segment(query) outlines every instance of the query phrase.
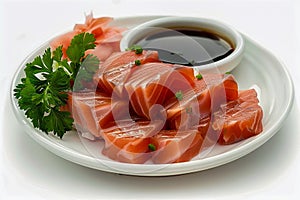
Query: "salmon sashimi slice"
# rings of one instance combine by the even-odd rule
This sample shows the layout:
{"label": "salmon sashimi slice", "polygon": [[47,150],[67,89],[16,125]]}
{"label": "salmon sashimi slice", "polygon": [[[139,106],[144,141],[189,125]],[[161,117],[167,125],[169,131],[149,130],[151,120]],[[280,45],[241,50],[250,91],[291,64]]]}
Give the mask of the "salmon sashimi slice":
{"label": "salmon sashimi slice", "polygon": [[[94,77],[94,81],[98,86],[98,90],[103,91],[108,94],[111,95],[116,86],[120,86],[118,93],[122,93],[122,87],[131,70],[132,67],[135,66],[135,60],[139,60],[141,64],[149,62],[154,62],[159,61],[158,54],[156,51],[146,51],[144,50],[141,54],[137,54],[133,51],[117,52],[112,55],[103,63],[101,65],[96,73]],[[115,91],[117,94],[117,89]]]}
{"label": "salmon sashimi slice", "polygon": [[69,95],[68,101],[69,109],[74,119],[75,125],[78,131],[83,132],[87,132],[91,133],[94,137],[98,138],[101,137],[103,129],[108,128],[110,124],[114,122],[119,119],[123,118],[128,115],[128,102],[118,101],[112,101],[112,99],[105,94],[101,93],[89,92],[84,93],[82,92],[78,92],[76,93],[74,92]]}
{"label": "salmon sashimi slice", "polygon": [[197,130],[176,131],[178,130],[161,130],[158,134],[151,138],[151,142],[157,149],[153,152],[152,159],[153,163],[161,164],[181,162],[185,162],[190,160],[198,154],[201,148],[203,140],[202,135],[200,131],[196,129]]}
{"label": "salmon sashimi slice", "polygon": [[[200,90],[201,91],[204,89],[213,87],[217,85],[221,87],[216,89],[224,90],[225,91],[221,93],[224,93],[226,97],[226,100],[230,101],[231,100],[236,100],[238,97],[238,86],[237,82],[232,74],[203,74],[202,76],[203,78],[199,80],[195,80],[195,90],[198,91]],[[220,97],[216,96],[217,99],[220,99],[218,98]]]}
{"label": "salmon sashimi slice", "polygon": [[229,101],[234,100],[238,98],[238,86],[236,81],[232,75],[212,74],[204,74],[202,80],[195,79],[194,82],[195,87],[188,91],[182,93],[182,99],[180,100],[173,97],[166,103],[167,115],[168,123],[171,129],[182,130],[190,129],[193,126],[199,124],[199,121],[206,118],[212,114],[213,112],[218,110],[221,105]]}
{"label": "salmon sashimi slice", "polygon": [[132,107],[139,117],[140,116],[150,120],[151,116],[155,117],[155,115],[160,116],[160,112],[164,112],[163,105],[166,100],[175,96],[175,92],[188,90],[193,87],[194,81],[193,83],[194,76],[192,68],[163,63],[151,62],[132,68],[130,75],[127,79],[125,83],[125,89],[127,93]]}
{"label": "salmon sashimi slice", "polygon": [[262,120],[263,116],[263,112],[262,108],[258,104],[259,100],[258,100],[256,91],[253,89],[248,90],[240,91],[238,99],[230,102],[221,106],[221,109],[217,112],[214,113],[214,118],[212,126],[214,130],[221,132],[218,142],[221,144],[231,144],[261,133],[263,129]]}
{"label": "salmon sashimi slice", "polygon": [[151,141],[151,137],[159,132],[163,128],[163,124],[159,121],[145,121],[135,122],[130,119],[128,120],[121,120],[116,122],[116,125],[109,128],[104,131],[103,137],[105,141],[105,146],[102,152],[103,154],[112,159],[117,161],[129,163],[143,163],[150,159],[151,153],[149,150],[149,145]]}

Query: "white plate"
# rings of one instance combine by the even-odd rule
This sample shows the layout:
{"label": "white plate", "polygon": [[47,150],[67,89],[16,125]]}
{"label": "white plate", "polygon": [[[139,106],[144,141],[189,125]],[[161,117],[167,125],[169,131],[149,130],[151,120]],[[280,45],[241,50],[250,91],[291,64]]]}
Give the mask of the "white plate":
{"label": "white plate", "polygon": [[[15,114],[20,123],[24,124],[24,130],[35,140],[44,147],[55,154],[63,158],[78,164],[104,171],[122,174],[144,176],[163,176],[183,174],[204,170],[225,164],[241,157],[251,152],[263,144],[273,136],[280,128],[292,107],[294,93],[292,81],[288,72],[283,64],[267,50],[244,35],[246,45],[244,58],[238,67],[232,72],[238,81],[240,89],[256,88],[259,94],[260,103],[264,112],[263,124],[265,130],[259,135],[232,145],[224,146],[216,146],[209,154],[204,157],[199,156],[188,162],[169,164],[131,164],[116,162],[109,159],[99,153],[104,144],[100,142],[91,142],[81,138],[74,132],[67,133],[62,140],[51,135],[47,135],[39,130],[34,129],[30,121],[25,117],[24,112],[19,109],[16,99],[13,96],[13,90],[20,80],[24,75],[23,70],[26,62],[31,62],[36,55],[41,54],[47,47],[48,43],[46,43],[29,55],[20,66],[15,75],[11,87],[11,101],[13,108]],[[114,24],[131,28],[143,22],[156,18],[155,16],[149,17],[128,17],[116,19]]]}

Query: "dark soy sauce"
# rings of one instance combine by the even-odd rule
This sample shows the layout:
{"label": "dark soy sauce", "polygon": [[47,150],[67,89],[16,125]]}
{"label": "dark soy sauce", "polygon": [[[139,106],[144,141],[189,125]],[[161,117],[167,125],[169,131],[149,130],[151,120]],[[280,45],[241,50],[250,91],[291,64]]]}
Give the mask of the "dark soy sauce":
{"label": "dark soy sauce", "polygon": [[224,58],[231,54],[234,50],[231,44],[222,38],[215,34],[210,32],[201,30],[175,29],[166,29],[153,34],[148,36],[137,43],[139,45],[143,47],[143,49],[150,50],[154,50],[158,51],[160,60],[167,63],[179,64],[184,65],[193,66],[197,66],[210,63],[215,62]]}

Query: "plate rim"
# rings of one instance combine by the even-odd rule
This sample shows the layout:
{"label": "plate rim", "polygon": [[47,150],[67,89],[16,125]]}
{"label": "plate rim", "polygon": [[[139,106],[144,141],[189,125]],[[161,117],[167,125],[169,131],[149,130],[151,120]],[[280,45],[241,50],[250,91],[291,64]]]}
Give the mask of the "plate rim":
{"label": "plate rim", "polygon": [[[284,121],[291,111],[294,101],[294,85],[290,73],[282,60],[274,55],[271,51],[262,46],[254,40],[247,36],[246,34],[242,33],[244,39],[265,51],[274,59],[279,63],[284,72],[288,85],[289,91],[283,114],[276,121],[266,132],[250,142],[228,151],[214,156],[202,159],[179,163],[165,164],[132,164],[106,160],[101,160],[101,164],[99,167],[99,160],[95,158],[83,154],[70,148],[66,147],[61,144],[48,139],[45,137],[45,133],[39,130],[34,128],[29,119],[25,115],[20,113],[21,111],[16,102],[13,92],[15,86],[19,83],[18,79],[25,65],[31,57],[35,56],[40,51],[46,49],[49,45],[49,41],[56,36],[52,37],[41,45],[36,48],[27,56],[23,60],[14,74],[10,86],[10,102],[15,116],[20,123],[26,127],[25,132],[32,138],[42,146],[51,152],[65,159],[83,166],[107,172],[139,176],[166,176],[184,174],[210,169],[233,161],[255,150],[269,140],[274,135],[275,135],[282,126]],[[149,20],[154,18],[167,17],[164,14],[159,16],[131,16],[114,18],[117,20],[124,20],[128,19],[133,20],[142,19]],[[135,168],[138,167],[145,169],[141,171],[137,172],[127,169],[131,166]],[[151,170],[151,174],[145,171],[156,166],[157,170]],[[117,168],[106,167],[109,166],[114,166]],[[119,170],[124,168],[128,170]]]}

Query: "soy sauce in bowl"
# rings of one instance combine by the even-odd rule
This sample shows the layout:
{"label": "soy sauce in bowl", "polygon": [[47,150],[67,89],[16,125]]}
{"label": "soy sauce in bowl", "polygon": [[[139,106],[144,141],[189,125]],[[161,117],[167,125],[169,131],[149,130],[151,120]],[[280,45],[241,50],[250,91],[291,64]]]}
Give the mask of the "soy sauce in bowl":
{"label": "soy sauce in bowl", "polygon": [[154,50],[158,51],[160,60],[167,63],[179,64],[184,65],[193,66],[202,65],[215,62],[220,60],[226,57],[231,54],[234,50],[233,45],[228,42],[222,37],[214,33],[203,30],[180,28],[174,28],[170,29],[166,29],[149,35],[136,43],[144,48],[142,49],[150,50]]}
{"label": "soy sauce in bowl", "polygon": [[236,30],[229,25],[213,19],[189,17],[172,16],[170,17],[161,17],[142,23],[131,29],[124,35],[120,43],[120,50],[124,51],[134,45],[140,45],[146,50],[156,50],[159,54],[160,60],[164,62],[191,66],[197,73],[201,71],[201,73],[225,73],[234,69],[242,60],[245,47],[243,36]]}

